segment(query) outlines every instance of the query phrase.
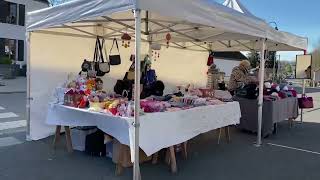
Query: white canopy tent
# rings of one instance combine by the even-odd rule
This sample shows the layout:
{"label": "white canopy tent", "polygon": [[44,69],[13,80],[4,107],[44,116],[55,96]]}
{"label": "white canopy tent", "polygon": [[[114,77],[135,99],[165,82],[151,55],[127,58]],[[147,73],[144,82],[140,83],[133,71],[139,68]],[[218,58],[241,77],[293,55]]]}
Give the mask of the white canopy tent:
{"label": "white canopy tent", "polygon": [[[74,64],[72,55],[81,58],[86,54],[93,51],[93,42],[97,36],[101,36],[108,40],[121,36],[125,31],[135,39],[135,53],[137,59],[141,59],[141,50],[150,53],[149,44],[156,43],[166,46],[165,33],[171,33],[170,47],[174,48],[176,52],[185,50],[205,52],[209,50],[222,51],[234,51],[261,50],[262,57],[267,46],[271,50],[304,50],[307,46],[307,40],[284,32],[275,31],[262,20],[252,17],[219,4],[213,1],[203,0],[187,0],[183,1],[175,0],[164,0],[160,1],[154,0],[75,0],[57,6],[29,13],[27,22],[28,40],[28,124],[28,138],[36,140],[47,136],[53,132],[51,128],[45,126],[45,108],[49,101],[49,96],[56,83],[63,80],[63,76],[46,74],[52,72],[54,67],[74,70],[74,66],[70,67],[66,64]],[[135,61],[136,73],[135,91],[140,93],[140,73],[140,61]],[[139,114],[135,113],[135,126],[136,131],[135,142],[135,152],[139,149]],[[140,179],[139,166],[139,153],[135,153],[134,174],[135,179]],[[139,94],[135,92],[135,109],[139,109],[140,101]],[[262,109],[262,92],[260,92],[259,105],[261,111],[259,123],[261,129]],[[47,82],[47,87],[43,87],[43,81],[49,77],[51,82]],[[264,59],[262,59],[260,72],[264,71]],[[258,133],[258,144],[261,144],[261,134]],[[263,73],[260,80],[260,86],[263,86]],[[67,56],[62,51],[72,54]],[[62,39],[59,45],[57,39]],[[62,52],[53,52],[58,49]]]}
{"label": "white canopy tent", "polygon": [[251,17],[259,19],[255,16],[249,11],[249,9],[248,11],[246,7],[241,4],[243,3],[236,1],[238,0],[224,0],[226,1],[222,4],[225,6],[235,10],[244,14]]}

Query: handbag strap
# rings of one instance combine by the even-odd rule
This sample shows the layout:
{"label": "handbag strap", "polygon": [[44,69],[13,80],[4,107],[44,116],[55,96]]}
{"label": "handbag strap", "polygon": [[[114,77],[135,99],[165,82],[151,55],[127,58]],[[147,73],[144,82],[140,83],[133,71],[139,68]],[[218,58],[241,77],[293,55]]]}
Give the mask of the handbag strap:
{"label": "handbag strap", "polygon": [[103,48],[103,47],[105,43],[105,41],[103,37],[102,39],[102,43],[99,38],[98,42],[99,50],[100,58],[102,59],[100,59],[102,63],[104,63]]}
{"label": "handbag strap", "polygon": [[119,54],[120,54],[119,48],[116,38],[114,38],[113,41],[112,46],[110,50],[110,55],[114,46],[115,43]]}
{"label": "handbag strap", "polygon": [[97,37],[96,42],[95,48],[94,57],[93,61],[96,62],[100,62],[100,60],[103,64],[104,62],[103,49],[105,42],[104,38],[101,39],[101,41],[99,37]]}
{"label": "handbag strap", "polygon": [[94,55],[93,62],[96,62],[97,60],[97,56],[98,46],[98,42],[99,40],[97,36],[96,41],[95,48],[94,52]]}

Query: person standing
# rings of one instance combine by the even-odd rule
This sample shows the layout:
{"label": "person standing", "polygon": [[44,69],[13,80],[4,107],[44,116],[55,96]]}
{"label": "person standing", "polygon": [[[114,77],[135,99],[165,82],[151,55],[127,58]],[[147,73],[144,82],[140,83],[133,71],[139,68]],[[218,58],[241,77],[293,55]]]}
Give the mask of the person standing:
{"label": "person standing", "polygon": [[243,85],[244,85],[248,84],[252,82],[256,82],[256,78],[250,76],[249,71],[251,67],[251,65],[249,61],[248,60],[244,60],[240,62],[239,66],[237,66],[234,68],[233,69],[230,78],[228,86],[228,90],[232,96],[236,93],[234,92]]}

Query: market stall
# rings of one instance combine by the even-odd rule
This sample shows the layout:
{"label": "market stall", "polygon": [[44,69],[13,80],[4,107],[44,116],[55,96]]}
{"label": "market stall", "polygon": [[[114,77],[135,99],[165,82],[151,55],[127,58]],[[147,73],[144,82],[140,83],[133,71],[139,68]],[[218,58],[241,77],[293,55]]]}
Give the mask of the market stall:
{"label": "market stall", "polygon": [[[306,47],[306,40],[287,33],[275,32],[262,20],[252,18],[211,1],[160,1],[141,0],[137,1],[122,0],[118,1],[113,0],[105,1],[98,0],[92,1],[76,0],[58,6],[30,13],[28,17],[28,91],[28,116],[29,128],[28,135],[30,139],[36,140],[51,135],[54,131],[54,127],[46,125],[45,119],[48,114],[46,110],[49,102],[52,90],[60,83],[65,81],[67,74],[71,72],[77,73],[80,64],[83,59],[92,59],[91,55],[94,48],[94,42],[97,36],[104,38],[109,46],[114,38],[121,37],[126,33],[135,39],[135,63],[135,84],[134,92],[140,92],[140,65],[141,53],[152,55],[151,45],[155,42],[169,49],[160,54],[161,57],[153,67],[159,69],[159,76],[171,90],[179,83],[190,83],[190,79],[198,86],[204,86],[206,63],[198,63],[195,59],[206,59],[208,49],[232,51],[236,49],[251,50],[261,50],[263,56],[267,44],[273,48],[272,43],[276,48],[287,49],[291,47],[295,49],[302,49]],[[142,122],[139,122],[139,111],[134,111],[134,118],[129,118],[127,130],[128,134],[121,137],[126,137],[129,141],[119,138],[123,143],[131,145],[133,154],[134,166],[134,178],[139,180],[139,155],[137,151],[139,146],[150,153],[174,143],[185,141],[199,134],[223,125],[229,125],[235,123],[235,119],[240,115],[236,107],[232,109],[233,117],[217,117],[216,121],[202,116],[203,123],[196,125],[188,132],[181,133],[178,137],[184,137],[174,142],[165,142],[150,151],[140,143],[149,133],[146,127],[155,125],[144,119],[147,115],[140,117]],[[112,67],[104,80],[111,90],[115,83],[126,71],[131,61],[122,61],[121,65]],[[171,121],[170,127],[181,127],[179,113],[164,113],[158,116],[174,116],[175,121]],[[60,125],[74,125],[69,122],[75,119],[62,119],[66,122],[59,122],[60,115],[57,119],[48,119],[49,124]],[[134,93],[134,110],[140,109],[140,93]],[[200,110],[205,112],[203,116],[214,107],[205,106],[190,110]],[[237,106],[237,103],[226,103],[228,104],[215,106],[217,110],[223,107]],[[60,112],[69,110],[76,114],[82,111],[61,107]],[[127,49],[126,53],[122,54],[123,59],[129,59],[131,52]],[[61,106],[53,106],[50,112],[57,110]],[[264,58],[262,58],[261,71],[263,72]],[[180,58],[187,53],[192,52],[185,58]],[[195,113],[196,118],[200,117],[199,113]],[[226,123],[217,123],[227,119]],[[146,133],[139,136],[139,127],[141,133]],[[119,51],[123,51],[125,47],[121,47]],[[261,109],[262,103],[260,98],[259,102]],[[102,116],[107,120],[109,116]],[[191,125],[196,122],[190,120]],[[278,38],[273,38],[275,33]],[[46,81],[46,87],[42,83]],[[174,136],[180,133],[174,132]],[[178,67],[184,71],[177,70]],[[125,39],[129,42],[133,40]]]}
{"label": "market stall", "polygon": [[[262,137],[266,137],[276,131],[276,124],[285,120],[287,120],[291,123],[295,119],[298,117],[298,102],[297,98],[293,97],[287,97],[289,98],[274,100],[264,101],[263,108],[262,131]],[[257,100],[236,97],[235,100],[239,102],[240,104],[242,114],[243,114],[240,120],[239,128],[248,131],[255,133],[257,132],[257,121],[258,113]],[[292,125],[289,123],[289,127]]]}
{"label": "market stall", "polygon": [[[185,142],[200,134],[216,129],[222,128],[231,125],[238,124],[241,116],[240,108],[238,102],[231,102],[224,104],[199,107],[186,110],[173,112],[167,112],[149,113],[141,116],[140,123],[140,138],[139,147],[145,152],[148,157],[164,148]],[[83,109],[75,108],[57,104],[53,104],[49,109],[47,122],[51,125],[71,126],[96,126],[103,131],[117,139],[121,143],[132,147],[132,138],[134,137],[132,124],[133,122],[133,118],[115,116],[111,116],[103,113],[94,112]]]}

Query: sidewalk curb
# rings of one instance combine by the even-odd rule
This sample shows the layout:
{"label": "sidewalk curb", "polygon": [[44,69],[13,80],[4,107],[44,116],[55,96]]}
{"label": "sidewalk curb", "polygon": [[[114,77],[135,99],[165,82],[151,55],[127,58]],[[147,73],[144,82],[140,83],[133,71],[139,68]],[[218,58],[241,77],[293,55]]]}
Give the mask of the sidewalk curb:
{"label": "sidewalk curb", "polygon": [[4,90],[4,92],[0,92],[0,94],[8,94],[21,93],[25,93],[28,91],[23,90],[25,91],[9,91],[5,92]]}

